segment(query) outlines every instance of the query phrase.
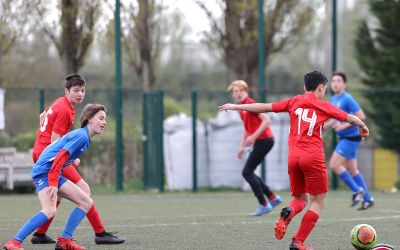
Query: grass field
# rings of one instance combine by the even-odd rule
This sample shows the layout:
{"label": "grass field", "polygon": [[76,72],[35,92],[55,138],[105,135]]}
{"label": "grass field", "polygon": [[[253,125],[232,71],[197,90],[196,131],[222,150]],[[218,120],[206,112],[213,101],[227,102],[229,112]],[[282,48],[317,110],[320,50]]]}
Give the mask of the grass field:
{"label": "grass field", "polygon": [[[287,234],[283,240],[279,241],[275,239],[273,229],[280,209],[276,209],[271,214],[255,218],[247,215],[256,208],[256,201],[250,192],[201,192],[197,194],[187,193],[168,193],[162,194],[150,193],[130,194],[96,195],[95,201],[108,231],[116,231],[121,236],[127,239],[125,244],[113,246],[95,246],[92,230],[86,219],[78,229],[75,236],[79,243],[89,249],[288,249],[290,236],[294,234],[303,213],[296,217],[291,223]],[[356,224],[365,223],[372,225],[377,231],[379,243],[385,243],[393,245],[396,249],[400,249],[400,194],[374,193],[376,205],[373,209],[365,211],[357,211],[349,207],[351,193],[342,191],[329,192],[324,212],[307,241],[314,250],[329,249],[352,249],[349,240],[349,232]],[[36,195],[0,195],[0,241],[3,242],[14,234],[25,221],[39,209],[39,205]],[[63,201],[49,233],[53,238],[60,232],[72,207],[70,201]],[[24,249],[54,249],[54,245],[36,246],[31,244],[28,237],[24,245]],[[284,199],[283,205],[288,203],[289,193],[279,193]]]}

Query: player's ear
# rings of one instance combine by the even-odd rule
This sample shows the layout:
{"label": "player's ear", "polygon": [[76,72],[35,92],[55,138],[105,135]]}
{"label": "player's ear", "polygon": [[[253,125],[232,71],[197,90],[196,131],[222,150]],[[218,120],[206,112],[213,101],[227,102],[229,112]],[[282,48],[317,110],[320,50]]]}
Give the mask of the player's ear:
{"label": "player's ear", "polygon": [[65,91],[65,95],[67,95],[69,93],[69,89],[67,88],[65,88],[64,91]]}

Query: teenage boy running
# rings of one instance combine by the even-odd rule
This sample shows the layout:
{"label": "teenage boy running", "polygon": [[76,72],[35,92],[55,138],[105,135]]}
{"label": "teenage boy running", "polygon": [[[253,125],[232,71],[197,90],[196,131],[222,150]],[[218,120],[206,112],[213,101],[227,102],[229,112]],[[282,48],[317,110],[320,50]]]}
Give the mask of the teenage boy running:
{"label": "teenage boy running", "polygon": [[293,217],[304,209],[310,199],[310,207],[304,215],[300,225],[296,234],[292,239],[289,249],[294,250],[307,250],[312,249],[303,244],[314,227],[324,206],[325,196],[328,190],[328,181],[323,148],[322,133],[323,125],[326,120],[332,118],[342,121],[346,121],[351,124],[360,128],[360,135],[364,137],[369,136],[369,131],[366,125],[357,117],[341,110],[332,104],[322,100],[325,94],[327,82],[326,76],[320,72],[314,71],[304,75],[304,83],[305,93],[288,99],[273,103],[260,103],[236,105],[234,104],[225,104],[219,107],[219,110],[242,110],[259,113],[268,112],[288,112],[290,117],[289,149],[288,162],[288,172],[290,179],[290,187],[293,198],[288,205],[281,210],[280,216],[275,226],[275,235],[278,240],[282,239],[286,233],[286,229]]}

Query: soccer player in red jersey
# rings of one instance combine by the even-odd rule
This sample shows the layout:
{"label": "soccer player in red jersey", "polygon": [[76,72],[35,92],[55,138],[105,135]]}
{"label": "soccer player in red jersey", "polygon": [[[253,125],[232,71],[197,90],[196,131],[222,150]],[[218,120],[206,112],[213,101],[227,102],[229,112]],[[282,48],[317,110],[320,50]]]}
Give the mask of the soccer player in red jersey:
{"label": "soccer player in red jersey", "polygon": [[[40,116],[40,125],[38,129],[36,138],[32,154],[33,160],[35,163],[45,148],[50,144],[69,132],[73,125],[75,113],[75,106],[81,104],[84,98],[86,89],[86,83],[82,76],[75,74],[66,75],[65,82],[65,96],[57,98]],[[96,244],[119,244],[124,242],[125,240],[105,231],[104,226],[99,214],[94,205],[93,205],[86,215],[95,233],[95,240]],[[90,196],[90,186],[84,181],[75,167],[79,164],[79,158],[70,165],[64,169],[62,175],[75,184]],[[41,226],[34,234],[31,240],[32,244],[42,244],[55,243],[55,240],[45,234],[53,220],[51,219]],[[60,201],[57,201],[57,206],[59,205]]]}
{"label": "soccer player in red jersey", "polygon": [[293,236],[289,249],[294,250],[312,249],[303,243],[314,227],[324,206],[325,196],[328,190],[328,181],[323,148],[322,133],[323,125],[325,121],[331,118],[346,122],[359,127],[361,136],[366,138],[369,134],[369,130],[365,124],[357,117],[341,110],[332,104],[322,100],[325,94],[327,82],[326,76],[319,71],[308,72],[304,77],[304,83],[305,93],[288,99],[273,103],[235,104],[225,104],[219,107],[219,110],[243,110],[258,113],[271,112],[288,112],[290,117],[289,149],[288,162],[288,172],[290,179],[290,184],[291,194],[293,197],[288,206],[283,208],[274,229],[276,238],[280,240],[284,237],[288,225],[294,216],[303,210],[310,199],[310,204],[309,208],[302,218],[301,223],[295,236]]}
{"label": "soccer player in red jersey", "polygon": [[[265,114],[240,111],[239,112],[244,125],[244,131],[237,154],[238,159],[242,159],[246,147],[253,147],[243,169],[242,174],[245,179],[249,184],[260,205],[251,215],[256,216],[261,216],[272,211],[272,209],[281,203],[281,197],[274,194],[261,178],[254,173],[255,170],[272,148],[274,143],[274,140],[272,132],[269,126],[269,117]],[[236,80],[231,83],[227,90],[228,90],[237,103],[241,104],[256,103],[253,99],[248,96],[248,86],[246,82],[241,80]],[[264,195],[268,198],[269,202],[266,201]]]}

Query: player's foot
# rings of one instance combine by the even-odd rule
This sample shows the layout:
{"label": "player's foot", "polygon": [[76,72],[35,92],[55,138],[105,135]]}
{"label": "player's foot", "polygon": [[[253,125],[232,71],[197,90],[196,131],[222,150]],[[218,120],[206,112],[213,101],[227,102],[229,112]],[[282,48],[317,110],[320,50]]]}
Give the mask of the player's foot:
{"label": "player's foot", "polygon": [[42,234],[37,232],[35,232],[32,237],[31,240],[32,243],[35,244],[53,244],[57,242],[46,234]]}
{"label": "player's foot", "polygon": [[281,204],[282,200],[282,198],[278,195],[276,195],[274,199],[270,200],[269,201],[269,202],[273,208],[274,208],[280,204]]}
{"label": "player's foot", "polygon": [[352,200],[351,207],[352,207],[356,206],[359,202],[363,200],[364,193],[363,189],[361,189],[357,192],[355,194],[354,192],[352,196]]}
{"label": "player's foot", "polygon": [[86,248],[77,244],[73,241],[73,239],[61,237],[58,237],[55,247],[55,250],[86,250]]}
{"label": "player's foot", "polygon": [[24,250],[21,246],[22,243],[16,240],[12,239],[9,240],[4,244],[2,249],[9,250]]}
{"label": "player's foot", "polygon": [[262,216],[262,215],[270,213],[273,209],[273,208],[269,202],[268,202],[266,206],[259,205],[255,211],[256,212],[254,212],[249,215],[254,216]]}
{"label": "player's foot", "polygon": [[293,238],[291,243],[289,247],[290,250],[312,250],[309,246],[305,245],[303,241],[298,240],[294,238]]}
{"label": "player's foot", "polygon": [[96,244],[120,244],[125,242],[125,239],[119,237],[114,235],[116,233],[112,232],[102,232],[104,233],[96,234],[95,241]]}
{"label": "player's foot", "polygon": [[370,201],[363,201],[360,208],[356,209],[360,211],[362,210],[366,210],[373,207],[374,205],[374,201],[372,200]]}
{"label": "player's foot", "polygon": [[275,233],[275,237],[279,240],[281,240],[284,236],[286,232],[287,227],[291,220],[290,218],[289,220],[289,215],[291,214],[292,210],[289,206],[282,208],[279,219],[278,220],[274,228]]}

